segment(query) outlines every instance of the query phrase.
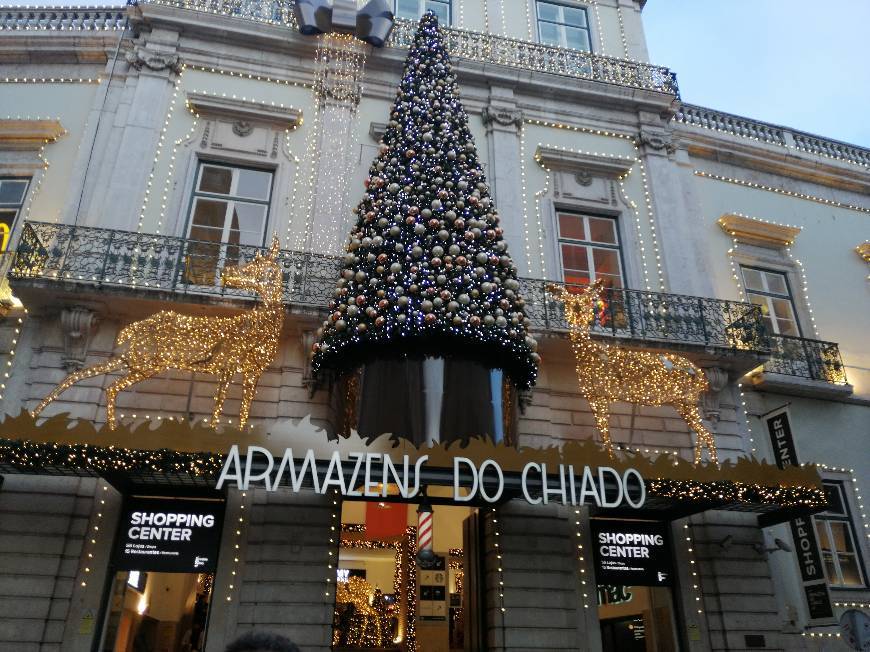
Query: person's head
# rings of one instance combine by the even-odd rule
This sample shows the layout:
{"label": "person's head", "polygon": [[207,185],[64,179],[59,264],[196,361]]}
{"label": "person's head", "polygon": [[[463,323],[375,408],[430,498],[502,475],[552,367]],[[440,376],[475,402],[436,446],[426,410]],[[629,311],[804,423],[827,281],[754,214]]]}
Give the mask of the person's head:
{"label": "person's head", "polygon": [[299,648],[291,641],[286,637],[270,632],[253,631],[242,635],[228,645],[225,652],[300,652]]}

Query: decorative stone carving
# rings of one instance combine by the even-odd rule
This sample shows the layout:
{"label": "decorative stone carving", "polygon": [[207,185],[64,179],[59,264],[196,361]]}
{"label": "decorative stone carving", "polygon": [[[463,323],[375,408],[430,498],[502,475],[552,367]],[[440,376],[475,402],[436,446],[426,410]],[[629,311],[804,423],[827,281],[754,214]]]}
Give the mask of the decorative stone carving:
{"label": "decorative stone carving", "polygon": [[232,128],[233,133],[240,137],[246,137],[250,135],[254,130],[254,126],[250,122],[243,120],[239,120],[234,122]]}
{"label": "decorative stone carving", "polygon": [[168,69],[172,72],[179,74],[182,70],[182,64],[180,58],[177,54],[154,52],[146,47],[138,46],[135,49],[126,53],[125,58],[128,64],[137,70],[142,70],[143,67],[153,71],[160,71]]}
{"label": "decorative stone carving", "polygon": [[80,369],[84,366],[85,359],[93,332],[98,320],[94,310],[81,306],[76,306],[69,308],[64,308],[60,314],[60,319],[64,342],[64,351],[62,362],[65,369],[70,372]]}
{"label": "decorative stone carving", "polygon": [[677,150],[670,133],[664,132],[642,130],[640,134],[640,140],[642,144],[653,150],[663,150],[668,154],[673,154]]}
{"label": "decorative stone carving", "polygon": [[517,390],[517,403],[520,413],[524,415],[528,406],[532,403],[533,389],[526,389],[522,390]]}
{"label": "decorative stone carving", "polygon": [[313,374],[311,368],[311,357],[309,354],[318,339],[317,334],[315,330],[307,330],[302,332],[301,337],[301,342],[303,354],[304,364],[302,376],[302,386],[308,388],[309,398],[313,396],[317,388],[318,383]]}
{"label": "decorative stone carving", "polygon": [[518,129],[523,125],[523,115],[521,111],[517,109],[496,108],[491,106],[482,108],[482,119],[485,126],[496,124],[507,127],[512,126]]}
{"label": "decorative stone carving", "polygon": [[593,176],[590,170],[580,170],[574,174],[574,178],[577,183],[582,186],[587,187],[591,185],[593,180]]}
{"label": "decorative stone carving", "polygon": [[704,394],[702,404],[704,415],[714,429],[719,421],[721,412],[720,408],[721,392],[727,385],[729,377],[726,371],[718,367],[704,368],[704,372],[709,384],[709,391]]}

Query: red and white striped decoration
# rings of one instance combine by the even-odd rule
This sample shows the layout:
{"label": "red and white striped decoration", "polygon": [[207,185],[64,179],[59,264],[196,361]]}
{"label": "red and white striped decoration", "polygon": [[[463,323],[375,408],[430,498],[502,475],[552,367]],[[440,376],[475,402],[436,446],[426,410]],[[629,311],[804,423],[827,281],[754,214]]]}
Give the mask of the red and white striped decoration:
{"label": "red and white striped decoration", "polygon": [[426,552],[432,553],[433,539],[433,512],[430,510],[425,510],[420,509],[418,513],[417,546],[418,554]]}

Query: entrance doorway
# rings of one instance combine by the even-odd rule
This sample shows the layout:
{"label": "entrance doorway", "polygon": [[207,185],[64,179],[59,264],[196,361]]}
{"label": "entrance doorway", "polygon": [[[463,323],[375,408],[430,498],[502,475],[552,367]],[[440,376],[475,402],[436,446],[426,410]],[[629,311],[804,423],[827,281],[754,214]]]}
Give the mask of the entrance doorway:
{"label": "entrance doorway", "polygon": [[480,584],[467,573],[477,573],[480,565],[468,561],[478,555],[477,538],[468,536],[470,522],[477,523],[475,508],[437,505],[433,507],[433,542],[434,562],[424,569],[417,560],[417,505],[393,502],[345,501],[342,508],[342,531],[336,575],[337,582],[333,632],[333,649],[339,652],[377,651],[402,652],[413,648],[421,652],[460,652],[477,649],[466,634],[470,606],[469,593]]}
{"label": "entrance doorway", "polygon": [[598,585],[598,608],[603,650],[607,652],[676,652],[677,648],[675,637],[671,593],[668,587],[627,586]]}
{"label": "entrance doorway", "polygon": [[213,581],[213,575],[209,573],[174,573],[131,571],[122,571],[115,574],[103,648],[103,652],[197,652],[205,649],[205,634]]}

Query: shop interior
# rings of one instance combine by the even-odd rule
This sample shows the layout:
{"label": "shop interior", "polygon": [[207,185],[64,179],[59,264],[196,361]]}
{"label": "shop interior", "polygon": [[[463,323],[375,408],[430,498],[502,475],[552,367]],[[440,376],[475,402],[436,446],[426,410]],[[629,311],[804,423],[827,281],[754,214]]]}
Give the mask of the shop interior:
{"label": "shop interior", "polygon": [[435,505],[433,509],[433,550],[437,558],[430,568],[422,568],[416,557],[417,505],[394,502],[344,501],[342,509],[342,534],[336,571],[337,583],[333,636],[333,649],[339,652],[365,651],[386,651],[403,652],[409,648],[409,641],[413,639],[419,652],[461,652],[473,648],[465,635],[469,615],[467,595],[469,583],[466,579],[466,558],[477,546],[475,537],[469,534],[476,525],[476,509],[470,507]]}
{"label": "shop interior", "polygon": [[205,649],[205,637],[208,611],[214,576],[209,573],[169,573],[134,571],[117,572],[113,585],[103,652],[197,652]]}
{"label": "shop interior", "polygon": [[602,641],[602,649],[606,652],[676,652],[677,648],[675,634],[671,590],[665,587],[598,585],[598,611]]}

